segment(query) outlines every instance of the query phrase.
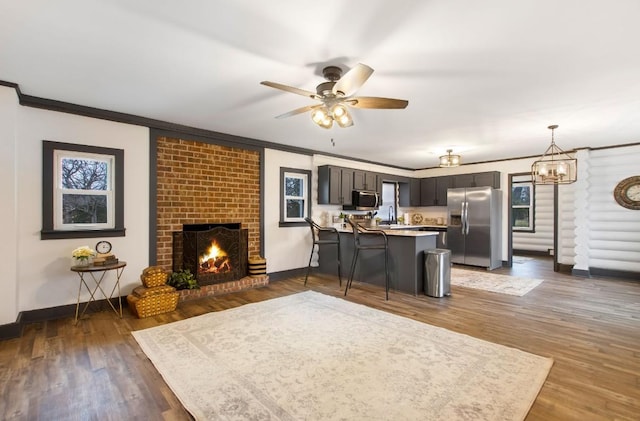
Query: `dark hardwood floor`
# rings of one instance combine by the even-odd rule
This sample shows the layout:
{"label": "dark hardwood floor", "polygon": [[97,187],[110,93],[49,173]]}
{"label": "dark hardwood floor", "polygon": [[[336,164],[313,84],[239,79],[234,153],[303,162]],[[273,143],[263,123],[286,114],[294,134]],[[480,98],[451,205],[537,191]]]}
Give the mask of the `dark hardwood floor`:
{"label": "dark hardwood floor", "polygon": [[[537,258],[491,272],[546,279],[542,284],[522,298],[452,286],[452,297],[435,298],[391,292],[389,301],[385,301],[383,289],[355,282],[346,299],[490,341],[554,359],[554,365],[526,420],[640,420],[640,281],[598,278],[579,278],[553,272],[551,259]],[[110,311],[95,313],[75,326],[71,318],[26,326],[22,339],[0,341],[0,418],[4,420],[187,420],[191,418],[140,349],[130,332],[206,313],[291,294],[308,289],[331,295],[342,296],[336,277],[312,276],[305,288],[301,278],[272,282],[269,286],[245,292],[181,303],[175,312],[144,319],[135,319],[127,310],[122,320]]]}

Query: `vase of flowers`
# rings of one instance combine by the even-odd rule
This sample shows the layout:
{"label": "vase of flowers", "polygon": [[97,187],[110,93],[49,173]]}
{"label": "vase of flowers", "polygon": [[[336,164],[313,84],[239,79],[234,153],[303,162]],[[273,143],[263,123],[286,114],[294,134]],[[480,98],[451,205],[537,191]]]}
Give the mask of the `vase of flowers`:
{"label": "vase of flowers", "polygon": [[81,246],[72,251],[72,257],[73,260],[72,265],[75,266],[87,266],[91,265],[93,258],[97,254],[94,250],[87,246]]}

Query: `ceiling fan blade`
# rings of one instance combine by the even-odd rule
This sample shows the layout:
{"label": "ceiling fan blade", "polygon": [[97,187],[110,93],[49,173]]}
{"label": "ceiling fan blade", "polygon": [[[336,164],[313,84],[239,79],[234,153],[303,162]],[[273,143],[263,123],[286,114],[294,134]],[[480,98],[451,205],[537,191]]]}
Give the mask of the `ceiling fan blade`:
{"label": "ceiling fan blade", "polygon": [[285,85],[278,83],[267,81],[262,81],[261,84],[267,86],[278,89],[288,92],[308,97],[315,99],[322,99],[317,94],[313,92]]}
{"label": "ceiling fan blade", "polygon": [[350,106],[356,108],[381,109],[403,109],[407,107],[409,101],[405,100],[388,98],[376,97],[354,97],[343,100],[346,103]]}
{"label": "ceiling fan blade", "polygon": [[370,77],[374,70],[368,66],[360,63],[359,63],[351,69],[336,82],[333,88],[333,93],[337,95],[339,91],[345,96],[350,96],[354,94],[367,80]]}
{"label": "ceiling fan blade", "polygon": [[279,118],[284,118],[303,113],[323,106],[323,104],[317,104],[315,105],[310,105],[298,108],[284,114],[279,115],[274,118],[276,118],[281,119]]}

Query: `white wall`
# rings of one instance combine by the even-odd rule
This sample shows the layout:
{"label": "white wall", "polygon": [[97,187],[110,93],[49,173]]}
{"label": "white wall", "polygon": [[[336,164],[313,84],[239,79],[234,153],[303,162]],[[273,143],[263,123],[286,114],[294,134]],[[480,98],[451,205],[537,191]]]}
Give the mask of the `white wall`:
{"label": "white wall", "polygon": [[[296,154],[266,148],[264,155],[265,159],[265,184],[264,189],[265,195],[264,218],[264,238],[265,248],[263,257],[267,260],[267,271],[271,273],[306,267],[308,262],[312,242],[308,226],[294,227],[279,227],[280,195],[280,168],[282,167],[313,171],[312,156]],[[310,187],[317,190],[317,179],[314,183],[313,178],[310,182]],[[315,207],[312,196],[312,208]]]}
{"label": "white wall", "polygon": [[18,100],[14,89],[0,86],[0,192],[2,192],[2,200],[0,200],[0,219],[3,223],[2,232],[2,241],[0,241],[0,265],[2,269],[0,280],[0,287],[2,291],[0,302],[0,324],[14,322],[18,313],[17,266],[17,250],[19,242],[17,226],[18,216],[17,211],[16,158],[16,121],[18,109]]}
{"label": "white wall", "polygon": [[[40,232],[42,225],[42,140],[124,149],[125,199],[125,237],[106,238],[114,245],[113,252],[128,264],[121,279],[122,295],[126,294],[139,284],[139,274],[148,265],[149,163],[149,132],[147,128],[20,106],[14,94],[14,106],[7,111],[7,101],[3,90],[1,115],[3,120],[8,120],[14,131],[13,139],[3,131],[1,135],[2,152],[3,162],[3,183],[15,179],[15,196],[11,206],[3,206],[1,215],[8,231],[17,230],[13,240],[16,252],[11,261],[3,262],[4,268],[16,268],[15,275],[5,278],[3,291],[17,290],[15,294],[3,293],[0,299],[1,317],[0,324],[15,322],[18,312],[76,303],[79,283],[78,275],[69,270],[71,250],[82,245],[94,246],[98,239],[78,239],[40,240]],[[105,286],[113,285],[114,276],[111,271],[106,278]],[[85,293],[80,299],[87,300],[89,295]],[[12,186],[8,186],[9,200]],[[10,259],[3,252],[2,259]]]}

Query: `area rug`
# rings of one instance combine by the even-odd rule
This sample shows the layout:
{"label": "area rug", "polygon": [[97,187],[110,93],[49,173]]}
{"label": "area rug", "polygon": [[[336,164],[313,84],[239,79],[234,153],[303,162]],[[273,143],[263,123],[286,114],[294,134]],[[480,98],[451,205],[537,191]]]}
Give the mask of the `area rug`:
{"label": "area rug", "polygon": [[513,256],[512,258],[512,262],[518,264],[526,263],[527,262],[533,260],[533,258],[532,257],[522,256]]}
{"label": "area rug", "polygon": [[198,420],[523,420],[544,382],[553,360],[491,343],[312,291],[301,293],[212,313],[132,333],[134,337],[186,409]]}
{"label": "area rug", "polygon": [[451,273],[451,284],[464,287],[484,290],[492,292],[518,296],[522,296],[526,294],[542,283],[543,279],[537,279],[509,276],[456,268],[452,268]]}

